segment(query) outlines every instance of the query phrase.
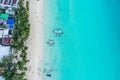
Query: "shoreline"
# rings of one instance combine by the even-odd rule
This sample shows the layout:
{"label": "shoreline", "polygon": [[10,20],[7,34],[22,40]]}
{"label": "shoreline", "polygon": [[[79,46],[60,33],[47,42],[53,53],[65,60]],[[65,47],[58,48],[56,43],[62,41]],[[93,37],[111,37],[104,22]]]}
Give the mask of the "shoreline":
{"label": "shoreline", "polygon": [[42,78],[41,71],[38,70],[41,64],[42,64],[41,60],[42,62],[43,50],[43,42],[44,44],[43,40],[44,42],[43,37],[44,39],[43,30],[43,0],[38,1],[40,0],[33,1],[35,0],[29,0],[29,8],[30,6],[29,10],[30,8],[29,13],[29,18],[31,27],[30,30],[30,35],[28,41],[27,39],[27,43],[26,43],[29,48],[28,51],[28,59],[30,60],[27,65],[28,69],[28,71],[26,73],[26,78],[29,80],[42,80]]}

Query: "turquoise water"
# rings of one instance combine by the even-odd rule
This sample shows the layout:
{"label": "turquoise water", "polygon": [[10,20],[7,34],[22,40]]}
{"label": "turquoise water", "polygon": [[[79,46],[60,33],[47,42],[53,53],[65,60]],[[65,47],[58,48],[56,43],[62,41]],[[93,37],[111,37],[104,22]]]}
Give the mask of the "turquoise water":
{"label": "turquoise water", "polygon": [[[51,78],[47,77],[44,77],[45,80],[120,80],[120,1],[118,0],[45,0],[45,5],[44,3],[45,8],[44,17],[45,21],[44,25],[45,43],[44,50],[45,48],[44,65],[52,67],[51,66],[58,70],[52,72],[52,76]],[[55,37],[55,36],[52,32],[53,28],[54,30],[56,28],[62,28],[64,32],[63,36],[61,37]],[[55,45],[52,47],[47,46],[46,43],[48,39],[52,39],[55,40]]]}

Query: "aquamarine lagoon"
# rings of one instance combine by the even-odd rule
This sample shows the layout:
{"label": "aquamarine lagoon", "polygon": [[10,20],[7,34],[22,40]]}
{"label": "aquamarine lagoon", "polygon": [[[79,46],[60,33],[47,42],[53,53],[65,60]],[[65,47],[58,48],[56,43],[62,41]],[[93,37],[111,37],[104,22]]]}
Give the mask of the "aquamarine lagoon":
{"label": "aquamarine lagoon", "polygon": [[[52,77],[45,78],[45,80],[120,80],[120,1],[118,0],[45,0],[44,3],[45,8],[44,15],[45,13],[44,20],[44,26],[45,42],[46,44],[47,40],[52,39],[55,41],[55,45],[51,47],[45,44],[44,49],[45,54],[44,65],[48,65],[53,67],[57,70],[53,72],[52,73]],[[60,37],[56,37],[53,33],[52,31],[57,28],[61,28],[64,32],[62,36]]]}

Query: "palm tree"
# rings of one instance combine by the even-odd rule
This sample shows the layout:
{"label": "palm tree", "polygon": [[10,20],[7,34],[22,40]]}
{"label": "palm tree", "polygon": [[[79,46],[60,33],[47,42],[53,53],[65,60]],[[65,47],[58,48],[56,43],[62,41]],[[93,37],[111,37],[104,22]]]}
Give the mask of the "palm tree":
{"label": "palm tree", "polygon": [[12,64],[13,55],[11,54],[7,55],[2,57],[4,58],[2,58],[0,64],[1,62],[2,66],[9,66],[7,65]]}
{"label": "palm tree", "polygon": [[2,75],[5,79],[6,80],[10,80],[11,76],[12,76],[12,72],[7,69],[5,70],[4,71]]}
{"label": "palm tree", "polygon": [[28,2],[27,0],[26,5],[27,10],[29,10],[29,0]]}

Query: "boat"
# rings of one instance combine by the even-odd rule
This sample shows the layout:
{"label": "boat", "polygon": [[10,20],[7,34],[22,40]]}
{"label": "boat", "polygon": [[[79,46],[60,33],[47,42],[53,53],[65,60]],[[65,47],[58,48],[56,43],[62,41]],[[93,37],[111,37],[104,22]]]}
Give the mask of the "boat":
{"label": "boat", "polygon": [[54,40],[48,40],[47,44],[50,46],[54,45],[55,44]]}
{"label": "boat", "polygon": [[63,34],[63,30],[60,28],[56,28],[58,29],[53,30],[53,33],[57,36],[61,36]]}

